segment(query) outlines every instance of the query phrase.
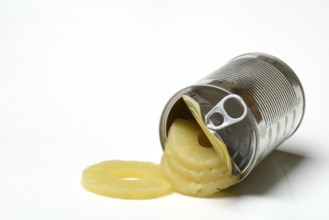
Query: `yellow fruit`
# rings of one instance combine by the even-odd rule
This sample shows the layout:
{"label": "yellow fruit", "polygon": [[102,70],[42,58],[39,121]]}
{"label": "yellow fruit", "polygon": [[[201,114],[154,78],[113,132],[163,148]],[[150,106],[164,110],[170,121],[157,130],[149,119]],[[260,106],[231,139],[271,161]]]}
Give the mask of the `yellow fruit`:
{"label": "yellow fruit", "polygon": [[202,118],[199,104],[195,100],[188,96],[183,96],[184,101],[194,117],[196,121],[189,121],[181,119],[176,119],[170,127],[167,140],[165,144],[165,150],[162,156],[161,165],[145,162],[112,160],[99,163],[86,168],[83,172],[81,183],[87,190],[101,195],[118,198],[129,199],[144,199],[158,197],[170,193],[173,187],[177,191],[187,195],[204,197],[226,188],[234,184],[239,181],[240,176],[232,176],[231,171],[232,171],[231,160],[224,142],[217,138],[205,125]]}
{"label": "yellow fruit", "polygon": [[162,175],[161,168],[159,165],[147,162],[130,161],[110,160],[111,161],[106,161],[90,166],[83,171],[81,183],[86,189],[97,194],[116,198],[129,199],[147,199],[161,196],[172,192],[172,186]]}
{"label": "yellow fruit", "polygon": [[[189,121],[181,119],[176,119],[174,123],[170,128],[167,140],[165,144],[165,149],[169,144],[170,146],[168,149],[176,159],[186,166],[192,168],[196,169],[200,167],[207,168],[219,167],[222,163],[218,158],[216,152],[211,146],[205,147],[200,146],[198,139],[200,136],[204,135],[203,132],[198,125],[193,121]],[[202,157],[202,160],[198,159]]]}
{"label": "yellow fruit", "polygon": [[197,122],[203,131],[205,136],[206,136],[211,143],[216,152],[223,162],[228,169],[230,170],[232,169],[231,162],[227,149],[224,143],[209,130],[206,126],[203,120],[199,103],[195,101],[192,97],[185,95],[182,96],[182,97],[187,107],[188,107],[194,118]]}
{"label": "yellow fruit", "polygon": [[162,169],[164,173],[173,185],[174,189],[183,194],[194,196],[203,197],[211,195],[217,192],[218,191],[228,187],[235,183],[237,181],[237,177],[225,176],[221,176],[217,178],[217,179],[210,182],[194,181],[181,175],[174,170],[169,167],[168,162],[164,156],[163,156],[161,161]]}
{"label": "yellow fruit", "polygon": [[166,155],[166,162],[171,169],[175,170],[176,173],[183,177],[192,181],[197,181],[207,183],[207,182],[211,182],[217,179],[221,176],[226,176],[228,173],[227,169],[224,168],[226,167],[220,167],[206,168],[200,167],[193,169],[190,168],[185,166],[174,158],[172,157],[168,151],[169,154]]}
{"label": "yellow fruit", "polygon": [[221,161],[228,155],[220,155],[210,146],[204,147],[199,142],[199,136],[203,134],[203,132],[196,122],[188,121],[181,119],[176,119],[171,126],[169,130],[168,138],[165,145],[165,151],[162,157],[161,164],[163,172],[173,185],[174,189],[184,194],[201,197],[210,195],[218,191],[218,190],[226,188],[238,181],[239,177],[237,176],[232,176],[230,168],[226,166],[226,162]]}

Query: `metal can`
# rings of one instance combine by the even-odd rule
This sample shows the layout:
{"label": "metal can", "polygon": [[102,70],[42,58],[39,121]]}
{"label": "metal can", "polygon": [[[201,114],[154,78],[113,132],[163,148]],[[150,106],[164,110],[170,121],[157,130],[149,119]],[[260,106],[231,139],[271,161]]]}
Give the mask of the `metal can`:
{"label": "metal can", "polygon": [[[222,139],[226,145],[231,158],[233,175],[241,174],[241,180],[247,176],[251,170],[271,152],[294,133],[301,123],[305,109],[305,95],[301,84],[295,73],[289,66],[279,59],[270,55],[262,53],[248,53],[236,57],[228,62],[227,64],[193,84],[179,91],[170,98],[163,110],[160,120],[160,139],[163,150],[164,148],[170,126],[176,118],[180,118],[189,119],[193,117],[189,110],[182,99],[183,94],[193,97],[200,105],[201,112],[206,124],[218,138]],[[216,119],[209,120],[210,112],[214,117],[215,113],[219,113],[219,125],[217,130],[215,123]],[[223,123],[223,117],[232,119],[235,123],[229,123],[228,125],[220,127]],[[223,111],[215,111],[218,108]],[[237,117],[239,120],[234,121]]]}

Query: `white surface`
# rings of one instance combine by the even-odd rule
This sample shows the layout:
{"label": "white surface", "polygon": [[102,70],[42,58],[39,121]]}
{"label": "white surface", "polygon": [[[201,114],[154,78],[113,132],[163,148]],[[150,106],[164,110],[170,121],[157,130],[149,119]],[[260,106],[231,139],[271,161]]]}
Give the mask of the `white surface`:
{"label": "white surface", "polygon": [[[110,1],[17,1],[1,0],[0,6],[0,219],[181,219],[185,217],[194,219],[328,219],[327,205],[329,178],[328,104],[329,18],[329,6],[327,1],[204,1]],[[307,106],[305,118],[297,133],[255,170],[251,176],[226,195],[205,199],[193,198],[175,194],[153,200],[129,201],[102,197],[85,191],[79,184],[81,172],[88,165],[107,159],[128,159],[158,162],[162,153],[158,137],[158,122],[163,106],[174,92],[192,83],[226,63],[230,59],[240,54],[254,51],[262,51],[279,57],[295,70],[303,84],[306,94]]]}

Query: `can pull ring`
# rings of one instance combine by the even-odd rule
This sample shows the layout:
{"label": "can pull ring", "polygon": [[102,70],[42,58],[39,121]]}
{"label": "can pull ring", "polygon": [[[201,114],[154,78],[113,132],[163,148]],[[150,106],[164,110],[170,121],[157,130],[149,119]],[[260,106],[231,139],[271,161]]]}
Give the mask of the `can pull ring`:
{"label": "can pull ring", "polygon": [[[205,116],[205,123],[208,129],[215,131],[219,130],[236,123],[244,119],[247,114],[247,107],[245,103],[241,97],[237,95],[233,94],[231,94],[226,96],[208,112]],[[242,115],[236,118],[231,117],[226,111],[224,107],[225,102],[229,99],[234,99],[240,104],[243,109],[243,111]]]}

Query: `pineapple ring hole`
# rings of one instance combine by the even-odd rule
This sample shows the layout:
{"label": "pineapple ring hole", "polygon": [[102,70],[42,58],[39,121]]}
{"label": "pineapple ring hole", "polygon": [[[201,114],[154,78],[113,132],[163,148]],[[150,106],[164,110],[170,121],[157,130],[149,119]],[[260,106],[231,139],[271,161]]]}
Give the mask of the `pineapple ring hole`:
{"label": "pineapple ring hole", "polygon": [[142,171],[132,170],[131,169],[127,170],[123,169],[124,170],[118,170],[114,171],[111,173],[112,175],[113,176],[120,179],[128,181],[137,181],[145,177],[146,175],[146,173]]}
{"label": "pineapple ring hole", "polygon": [[200,146],[207,148],[211,148],[212,146],[212,145],[207,137],[204,133],[200,133],[198,137],[198,142]]}

